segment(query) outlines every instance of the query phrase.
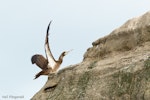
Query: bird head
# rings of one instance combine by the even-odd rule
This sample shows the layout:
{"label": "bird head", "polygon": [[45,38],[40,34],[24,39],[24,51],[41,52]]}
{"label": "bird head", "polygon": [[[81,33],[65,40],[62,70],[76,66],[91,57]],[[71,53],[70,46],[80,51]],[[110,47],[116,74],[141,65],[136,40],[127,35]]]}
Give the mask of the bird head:
{"label": "bird head", "polygon": [[59,58],[58,60],[61,64],[63,60],[63,57],[67,55],[70,51],[73,51],[71,50],[67,51],[62,52],[62,53]]}
{"label": "bird head", "polygon": [[74,49],[67,51],[65,51],[61,54],[64,56],[65,56],[70,52]]}

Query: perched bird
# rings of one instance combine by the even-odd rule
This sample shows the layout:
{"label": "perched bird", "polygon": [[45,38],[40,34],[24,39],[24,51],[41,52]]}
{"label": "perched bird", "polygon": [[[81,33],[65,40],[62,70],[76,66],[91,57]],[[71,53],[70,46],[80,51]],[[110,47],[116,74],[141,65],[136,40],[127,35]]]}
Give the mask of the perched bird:
{"label": "perched bird", "polygon": [[50,25],[52,21],[51,20],[49,24],[48,24],[46,36],[45,43],[45,48],[46,58],[43,56],[39,54],[36,54],[32,56],[31,60],[32,64],[35,64],[43,70],[41,71],[35,75],[35,79],[39,77],[41,75],[47,75],[51,73],[55,73],[58,69],[62,63],[63,61],[63,57],[67,55],[71,50],[70,51],[66,51],[62,52],[58,59],[59,60],[55,60],[52,54],[50,49],[48,37],[49,35],[49,31]]}

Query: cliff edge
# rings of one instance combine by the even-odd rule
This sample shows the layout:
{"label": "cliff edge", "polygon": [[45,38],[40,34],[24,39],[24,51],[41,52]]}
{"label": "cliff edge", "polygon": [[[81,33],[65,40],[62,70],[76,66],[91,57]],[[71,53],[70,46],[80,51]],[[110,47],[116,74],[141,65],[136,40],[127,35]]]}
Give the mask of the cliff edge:
{"label": "cliff edge", "polygon": [[150,11],[143,15],[129,20],[119,28],[114,30],[108,35],[104,37],[99,39],[92,43],[93,47],[89,48],[85,54],[84,53],[84,58],[82,62],[78,64],[69,66],[65,69],[61,70],[56,74],[49,75],[47,82],[39,92],[35,94],[31,100],[149,100],[150,96]]}

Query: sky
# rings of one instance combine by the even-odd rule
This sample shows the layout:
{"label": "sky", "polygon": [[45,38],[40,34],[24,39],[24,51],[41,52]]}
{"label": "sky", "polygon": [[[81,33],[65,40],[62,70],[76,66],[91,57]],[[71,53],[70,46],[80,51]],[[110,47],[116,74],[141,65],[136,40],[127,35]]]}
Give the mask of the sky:
{"label": "sky", "polygon": [[106,35],[107,35],[127,21],[127,20],[141,15],[145,13],[150,10],[150,1],[146,0],[0,0],[0,70],[0,100],[14,100],[9,96],[23,96],[23,98],[17,100],[28,100],[33,97],[33,95],[41,89],[47,80],[47,76],[42,76],[35,80],[33,80],[35,74],[41,70],[35,65],[31,65],[31,59],[32,55],[37,54],[41,54],[45,56],[44,44],[47,26],[50,20],[52,20],[49,39],[51,50],[57,60],[62,51],[73,49],[64,59],[60,69],[64,68],[67,66],[79,63],[83,60],[83,56],[87,49],[92,46],[92,42]]}

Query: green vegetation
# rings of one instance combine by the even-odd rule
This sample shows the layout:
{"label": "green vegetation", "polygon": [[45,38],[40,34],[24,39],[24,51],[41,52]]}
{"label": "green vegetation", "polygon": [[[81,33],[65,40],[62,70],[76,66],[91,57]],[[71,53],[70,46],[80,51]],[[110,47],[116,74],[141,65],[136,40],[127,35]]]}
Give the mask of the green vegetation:
{"label": "green vegetation", "polygon": [[128,93],[131,87],[131,85],[134,75],[132,73],[128,72],[125,72],[121,71],[117,73],[113,76],[116,80],[117,81],[114,81],[113,85],[112,83],[112,89],[111,89],[113,93],[119,96],[120,96],[125,93]]}
{"label": "green vegetation", "polygon": [[133,74],[133,73],[125,71],[122,70],[112,76],[114,80],[113,81],[110,85],[110,87],[109,91],[110,95],[113,95],[111,96],[115,95],[119,97],[121,97],[121,96],[126,94],[130,95],[130,99],[132,99],[136,100],[138,97],[136,96],[140,96],[137,94],[140,94],[141,95],[139,99],[141,98],[141,100],[143,99],[144,91],[142,91],[145,87],[145,90],[148,83],[149,81],[150,83],[150,56],[144,63],[143,69]]}
{"label": "green vegetation", "polygon": [[91,76],[89,71],[87,72],[85,72],[82,76],[81,75],[77,84],[77,88],[78,98],[80,98],[84,97],[84,96],[86,92],[86,88],[90,79]]}
{"label": "green vegetation", "polygon": [[96,67],[96,65],[97,61],[93,61],[88,67],[88,69],[92,69],[92,68]]}
{"label": "green vegetation", "polygon": [[144,76],[142,76],[146,78],[145,79],[150,81],[150,56],[144,63],[145,72],[144,70],[143,74],[144,72]]}
{"label": "green vegetation", "polygon": [[147,69],[150,69],[150,56],[144,63],[144,67]]}

